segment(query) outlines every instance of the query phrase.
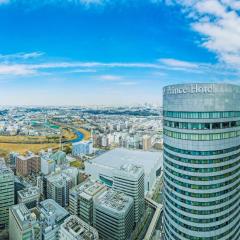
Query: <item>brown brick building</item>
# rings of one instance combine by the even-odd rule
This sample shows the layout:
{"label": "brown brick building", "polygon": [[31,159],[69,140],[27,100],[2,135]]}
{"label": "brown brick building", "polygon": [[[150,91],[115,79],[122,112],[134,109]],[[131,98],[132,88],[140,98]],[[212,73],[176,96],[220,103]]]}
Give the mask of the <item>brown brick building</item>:
{"label": "brown brick building", "polygon": [[33,173],[38,173],[40,170],[41,166],[40,157],[31,153],[25,156],[19,155],[21,156],[17,156],[16,161],[16,172],[17,174],[22,176],[26,176]]}

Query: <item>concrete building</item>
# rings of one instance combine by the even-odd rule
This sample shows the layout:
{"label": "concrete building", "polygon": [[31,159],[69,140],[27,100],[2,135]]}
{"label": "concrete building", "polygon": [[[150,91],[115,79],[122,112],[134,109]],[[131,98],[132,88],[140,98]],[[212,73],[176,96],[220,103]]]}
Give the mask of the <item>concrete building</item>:
{"label": "concrete building", "polygon": [[16,157],[16,173],[19,175],[23,176],[27,176],[34,173],[38,173],[40,171],[41,167],[40,157],[31,153],[27,153],[29,154],[25,156],[21,155],[20,155]]}
{"label": "concrete building", "polygon": [[41,174],[42,172],[45,176],[56,171],[55,170],[59,167],[61,167],[68,166],[66,153],[62,151],[57,151],[54,154],[50,148],[47,152],[43,151],[42,150],[40,154],[41,162]]}
{"label": "concrete building", "polygon": [[[69,197],[65,197],[67,193],[67,196],[68,196],[68,191],[74,186],[78,184],[79,180],[79,173],[77,168],[73,167],[68,167],[68,168],[61,170],[60,168],[58,169],[50,175],[46,175],[38,176],[37,179],[37,186],[39,187],[40,191],[41,198],[46,199],[44,198],[49,198],[53,199],[59,203],[60,205],[64,204],[68,204],[68,198]],[[59,198],[59,200],[56,199]]]}
{"label": "concrete building", "polygon": [[67,176],[70,177],[73,187],[74,186],[78,184],[79,172],[77,168],[75,167],[68,167],[66,168],[61,171],[61,175],[63,176]]}
{"label": "concrete building", "polygon": [[45,155],[41,156],[41,173],[45,175],[47,175],[55,171],[55,167],[56,165],[54,160],[50,158],[46,153]]}
{"label": "concrete building", "polygon": [[9,161],[11,166],[16,166],[16,159],[19,154],[20,153],[14,152],[10,152],[9,155]]}
{"label": "concrete building", "polygon": [[134,202],[132,198],[122,193],[112,190],[103,193],[97,198],[94,203],[94,226],[98,231],[100,238],[104,239],[119,240],[124,240],[129,239],[131,233],[133,229],[134,223]]}
{"label": "concrete building", "polygon": [[131,150],[123,148],[116,148],[109,151],[91,160],[85,161],[85,172],[90,175],[94,177],[95,179],[99,179],[107,185],[111,187],[113,184],[113,174],[115,170],[119,170],[121,166],[127,164],[131,164],[142,167],[144,170],[144,178],[145,194],[152,189],[153,186],[156,181],[157,176],[159,176],[161,172],[162,168],[162,152],[151,152],[139,150]]}
{"label": "concrete building", "polygon": [[14,175],[11,169],[8,168],[5,164],[4,160],[2,159],[0,159],[0,230],[5,228],[8,226],[9,216],[9,207],[13,205],[14,205]]}
{"label": "concrete building", "polygon": [[71,217],[67,218],[61,226],[60,229],[60,240],[99,240],[98,234],[97,230],[86,223],[76,216],[69,216]]}
{"label": "concrete building", "polygon": [[40,198],[42,199],[46,199],[47,197],[47,176],[43,175],[42,176],[38,176],[37,179],[37,186],[40,190]]}
{"label": "concrete building", "polygon": [[93,225],[93,215],[94,199],[106,190],[106,189],[105,185],[104,185],[99,182],[89,179],[71,189],[70,191],[69,200],[69,210],[70,214],[75,215],[79,217],[88,224]]}
{"label": "concrete building", "polygon": [[53,153],[50,158],[58,165],[62,165],[67,163],[67,157],[65,152],[61,151],[56,151],[58,152]]}
{"label": "concrete building", "polygon": [[120,192],[124,193],[129,196],[131,196],[134,200],[134,214],[135,224],[136,222],[137,224],[144,212],[145,207],[144,200],[144,172],[142,168],[132,164],[126,164],[121,166],[119,170],[115,170],[113,176],[113,189]]}
{"label": "concrete building", "polygon": [[41,240],[41,230],[40,225],[37,220],[36,214],[30,210],[24,205],[26,204],[20,203],[22,204],[15,205],[10,208],[9,213],[9,230],[10,228],[9,235],[9,240],[23,240],[28,239]]}
{"label": "concrete building", "polygon": [[40,202],[39,206],[35,208],[28,209],[25,204],[21,203],[17,205],[15,205],[10,208],[9,227],[10,231],[9,232],[9,240],[28,240],[32,239],[37,240],[58,240],[60,235],[59,230],[60,226],[69,215],[69,214],[65,209],[58,205],[55,201],[51,199],[47,199],[47,200]]}
{"label": "concrete building", "polygon": [[42,230],[42,240],[58,240],[60,236],[59,230],[60,226],[69,215],[68,211],[66,210],[58,204],[53,200],[52,199],[48,199],[41,202],[40,203],[39,209],[40,215],[40,219]]}
{"label": "concrete building", "polygon": [[189,239],[204,240],[208,239],[235,240],[240,239],[240,174],[239,176],[240,163],[239,159],[240,153],[240,86],[228,84],[181,84],[165,87],[163,91],[164,137],[164,230],[166,240],[182,240]]}
{"label": "concrete building", "polygon": [[34,186],[34,187],[27,188],[19,191],[17,192],[18,198],[18,203],[24,203],[28,209],[36,207],[39,202],[40,198],[40,189],[38,187]]}
{"label": "concrete building", "polygon": [[73,143],[72,146],[72,154],[73,156],[77,156],[81,157],[82,155],[86,155],[94,153],[93,152],[93,142],[91,141],[81,141],[79,142]]}
{"label": "concrete building", "polygon": [[21,181],[22,179],[18,176],[14,176],[14,204],[17,204],[18,202],[18,196],[17,192],[26,188],[29,187],[27,183],[23,181]]}
{"label": "concrete building", "polygon": [[69,188],[70,190],[73,186],[70,177],[66,176],[63,176],[59,174],[55,175],[54,175],[47,177],[47,198],[55,200],[59,205],[64,207],[68,205],[69,199]]}

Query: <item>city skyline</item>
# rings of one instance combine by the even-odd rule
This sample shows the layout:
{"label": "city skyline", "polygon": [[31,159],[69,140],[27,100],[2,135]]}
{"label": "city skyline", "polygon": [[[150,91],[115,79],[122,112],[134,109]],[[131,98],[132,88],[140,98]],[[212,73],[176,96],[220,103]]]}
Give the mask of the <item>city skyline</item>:
{"label": "city skyline", "polygon": [[161,104],[161,89],[166,85],[179,83],[200,82],[218,82],[239,83],[240,37],[237,27],[240,21],[239,14],[240,7],[238,1],[230,0],[195,1],[191,0],[140,0],[123,1],[93,0],[65,1],[61,0],[41,1],[24,1],[0,0],[0,84],[1,90],[0,105],[118,105],[135,104],[147,102]]}

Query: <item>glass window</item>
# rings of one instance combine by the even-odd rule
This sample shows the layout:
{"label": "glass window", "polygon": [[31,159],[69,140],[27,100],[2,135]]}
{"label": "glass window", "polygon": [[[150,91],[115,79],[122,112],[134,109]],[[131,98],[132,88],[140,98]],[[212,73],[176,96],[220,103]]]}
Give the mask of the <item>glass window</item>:
{"label": "glass window", "polygon": [[223,122],[222,124],[222,128],[229,128],[230,126],[230,122]]}
{"label": "glass window", "polygon": [[220,123],[212,123],[212,129],[220,129]]}

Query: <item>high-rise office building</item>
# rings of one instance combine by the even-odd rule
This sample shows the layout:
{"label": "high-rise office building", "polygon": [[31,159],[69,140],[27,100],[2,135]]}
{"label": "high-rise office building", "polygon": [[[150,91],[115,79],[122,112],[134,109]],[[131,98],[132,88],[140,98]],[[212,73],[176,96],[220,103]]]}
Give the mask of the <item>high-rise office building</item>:
{"label": "high-rise office building", "polygon": [[136,165],[130,164],[126,164],[121,166],[119,170],[115,170],[113,176],[113,189],[120,192],[124,193],[129,196],[131,196],[134,200],[134,215],[135,223],[137,223],[140,219],[144,212],[144,206],[145,208],[144,201],[144,173],[143,168]]}
{"label": "high-rise office building", "polygon": [[129,239],[131,233],[133,229],[134,221],[134,209],[133,198],[128,196],[124,194],[113,190],[109,190],[100,195],[94,202],[94,226],[98,231],[100,239],[123,240]]}
{"label": "high-rise office building", "polygon": [[93,224],[93,215],[94,199],[106,190],[105,186],[99,182],[89,179],[87,179],[87,180],[71,189],[69,195],[69,210],[70,214],[75,215],[76,215],[82,219],[82,220],[91,225]]}
{"label": "high-rise office building", "polygon": [[240,124],[240,86],[228,84],[182,84],[165,87],[163,93],[164,137],[164,231],[166,240],[184,240],[188,239],[201,240],[236,240],[240,239]]}
{"label": "high-rise office building", "polygon": [[14,175],[11,169],[8,168],[5,164],[4,160],[2,159],[0,159],[0,230],[6,228],[7,225],[8,227],[9,215],[9,207],[13,205],[14,205]]}

